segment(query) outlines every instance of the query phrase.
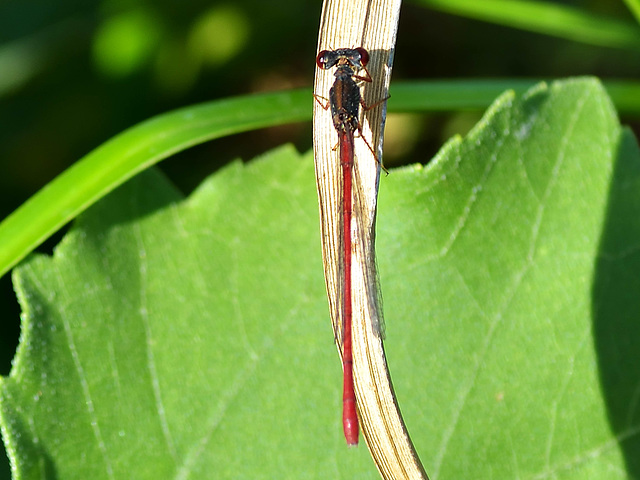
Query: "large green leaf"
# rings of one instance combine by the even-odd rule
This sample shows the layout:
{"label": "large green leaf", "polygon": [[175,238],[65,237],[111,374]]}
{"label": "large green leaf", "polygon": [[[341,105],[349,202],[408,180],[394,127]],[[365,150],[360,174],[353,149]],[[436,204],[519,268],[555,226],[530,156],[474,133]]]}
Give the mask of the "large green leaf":
{"label": "large green leaf", "polygon": [[620,128],[608,100],[596,82],[568,81],[534,89],[514,104],[509,94],[497,102],[485,119],[463,142],[451,141],[428,168],[408,169],[390,176],[381,192],[378,245],[389,332],[387,344],[401,405],[427,468],[437,478],[615,478],[640,476],[638,390],[640,368],[640,261],[640,159],[634,137]]}
{"label": "large green leaf", "polygon": [[[320,261],[316,197],[311,159],[285,147],[245,166],[237,162],[215,175],[185,200],[155,170],[139,175],[84,213],[51,257],[33,256],[15,272],[15,282],[23,310],[23,336],[12,374],[0,382],[0,418],[17,478],[377,478],[365,448],[347,449],[340,433],[340,366],[332,341]],[[387,352],[400,404],[422,461],[433,478],[610,478],[640,476],[637,403],[640,298],[638,292],[640,161],[634,138],[620,127],[608,98],[596,80],[577,80],[538,86],[519,100],[505,93],[466,140],[453,139],[429,166],[396,170],[381,181],[378,227],[378,252],[387,321]]]}

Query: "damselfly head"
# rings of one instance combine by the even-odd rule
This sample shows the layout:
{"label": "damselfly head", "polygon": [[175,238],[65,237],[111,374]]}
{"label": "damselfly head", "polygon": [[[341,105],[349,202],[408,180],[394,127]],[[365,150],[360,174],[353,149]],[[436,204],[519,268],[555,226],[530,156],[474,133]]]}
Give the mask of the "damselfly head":
{"label": "damselfly head", "polygon": [[344,48],[333,50],[324,50],[320,52],[316,58],[316,63],[318,67],[325,70],[331,68],[336,65],[340,65],[351,66],[357,68],[363,68],[369,63],[369,55],[367,50],[361,47],[353,49],[351,48]]}

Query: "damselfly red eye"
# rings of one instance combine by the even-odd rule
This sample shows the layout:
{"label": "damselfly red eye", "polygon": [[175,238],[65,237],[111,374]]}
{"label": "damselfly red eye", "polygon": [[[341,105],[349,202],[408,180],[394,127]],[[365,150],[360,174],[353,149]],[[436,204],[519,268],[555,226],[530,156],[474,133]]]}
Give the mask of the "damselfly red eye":
{"label": "damselfly red eye", "polygon": [[363,67],[367,65],[369,61],[369,54],[367,50],[361,47],[359,47],[354,50],[360,55],[360,62]]}
{"label": "damselfly red eye", "polygon": [[329,61],[328,57],[331,52],[327,50],[324,50],[320,52],[316,58],[316,63],[319,68],[323,69],[327,69],[331,67],[331,65],[328,65]]}

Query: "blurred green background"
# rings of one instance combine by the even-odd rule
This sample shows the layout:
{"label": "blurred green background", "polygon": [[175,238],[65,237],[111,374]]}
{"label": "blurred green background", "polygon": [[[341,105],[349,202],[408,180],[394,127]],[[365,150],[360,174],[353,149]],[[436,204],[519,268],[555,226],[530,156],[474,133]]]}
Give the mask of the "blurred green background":
{"label": "blurred green background", "polygon": [[[194,0],[145,2],[134,0],[79,1],[7,0],[0,5],[0,218],[4,218],[45,184],[86,153],[123,130],[154,115],[186,105],[234,95],[311,86],[321,2],[305,0],[239,0],[224,2]],[[393,80],[509,78],[555,78],[579,75],[596,75],[603,79],[636,79],[640,73],[640,47],[614,48],[532,32],[524,26],[499,25],[439,10],[437,1],[405,1],[400,19]],[[193,148],[159,165],[187,195],[203,178],[235,158],[246,160],[285,142],[293,142],[301,152],[311,148],[311,122],[227,137]],[[390,167],[430,159],[446,139],[456,133],[465,133],[479,119],[480,111],[427,112],[423,115],[390,115],[385,142],[385,164]],[[8,374],[19,336],[19,310],[8,274],[0,280],[0,375]],[[638,26],[624,2],[616,0],[547,1],[550,6],[570,6],[604,19],[612,18]],[[38,250],[49,253],[62,236],[60,232]],[[9,478],[8,463],[0,457],[0,478]],[[639,133],[639,118],[621,118]]]}

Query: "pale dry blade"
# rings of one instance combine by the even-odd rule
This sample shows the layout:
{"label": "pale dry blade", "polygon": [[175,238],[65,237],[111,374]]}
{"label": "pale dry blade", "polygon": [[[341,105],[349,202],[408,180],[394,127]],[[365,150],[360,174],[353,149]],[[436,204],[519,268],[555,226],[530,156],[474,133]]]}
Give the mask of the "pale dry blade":
{"label": "pale dry blade", "polygon": [[[384,479],[428,479],[402,420],[389,375],[382,341],[381,328],[383,322],[375,259],[375,225],[380,165],[364,141],[356,138],[355,145],[356,161],[354,167],[354,219],[352,223],[353,364],[357,403],[366,442],[378,469]],[[370,62],[367,67],[373,81],[363,87],[364,103],[371,105],[387,96],[401,0],[326,0],[323,6],[318,51],[345,48],[363,47],[370,53]],[[342,182],[340,162],[335,146],[339,140],[330,115],[318,102],[314,102],[314,146],[316,177],[320,209],[322,251],[331,318],[339,352],[342,353],[342,281],[341,262]],[[362,133],[381,159],[382,136],[385,102],[366,113],[361,117]],[[326,98],[334,79],[331,70],[316,69],[314,92]]]}

